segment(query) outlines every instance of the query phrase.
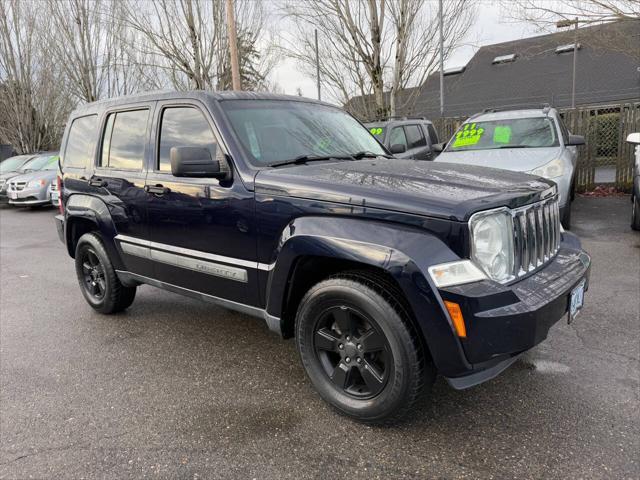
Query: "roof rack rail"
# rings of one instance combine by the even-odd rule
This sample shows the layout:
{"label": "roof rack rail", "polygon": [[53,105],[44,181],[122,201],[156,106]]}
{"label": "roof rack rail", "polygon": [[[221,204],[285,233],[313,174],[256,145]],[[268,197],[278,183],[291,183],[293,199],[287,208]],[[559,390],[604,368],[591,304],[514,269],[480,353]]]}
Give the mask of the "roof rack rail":
{"label": "roof rack rail", "polygon": [[380,121],[393,120],[427,120],[427,118],[423,116],[411,116],[401,115],[399,116],[389,116],[382,120]]}
{"label": "roof rack rail", "polygon": [[548,103],[540,103],[538,104],[518,104],[506,105],[495,107],[485,108],[481,113],[497,112],[502,111],[520,109],[544,109],[548,110],[553,107]]}

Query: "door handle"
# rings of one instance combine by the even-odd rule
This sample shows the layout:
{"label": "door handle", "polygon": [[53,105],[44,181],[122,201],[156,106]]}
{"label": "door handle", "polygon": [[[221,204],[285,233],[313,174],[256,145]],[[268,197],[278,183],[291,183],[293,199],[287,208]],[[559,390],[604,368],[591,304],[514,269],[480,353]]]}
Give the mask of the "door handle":
{"label": "door handle", "polygon": [[144,189],[145,189],[146,192],[151,193],[155,195],[163,195],[171,192],[170,188],[164,186],[160,184],[156,184],[158,185],[145,185]]}
{"label": "door handle", "polygon": [[107,182],[100,178],[92,178],[89,180],[89,184],[90,186],[99,187],[105,187],[107,186]]}

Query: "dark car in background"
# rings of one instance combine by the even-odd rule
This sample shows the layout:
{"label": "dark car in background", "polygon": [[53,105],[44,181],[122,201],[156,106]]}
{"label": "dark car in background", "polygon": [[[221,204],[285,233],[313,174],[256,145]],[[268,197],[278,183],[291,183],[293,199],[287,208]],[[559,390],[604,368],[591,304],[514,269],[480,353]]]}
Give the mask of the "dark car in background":
{"label": "dark car in background", "polygon": [[400,118],[395,118],[384,121],[365,123],[371,134],[395,156],[399,158],[422,160],[434,160],[436,153],[433,148],[434,145],[439,143],[437,133],[431,121],[428,120],[423,117],[404,117]]}

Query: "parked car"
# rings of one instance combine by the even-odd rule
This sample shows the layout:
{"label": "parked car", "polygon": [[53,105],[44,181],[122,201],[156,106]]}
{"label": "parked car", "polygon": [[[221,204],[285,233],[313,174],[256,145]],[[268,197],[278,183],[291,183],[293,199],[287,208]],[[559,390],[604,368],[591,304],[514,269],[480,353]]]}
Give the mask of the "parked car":
{"label": "parked car", "polygon": [[49,193],[49,186],[56,178],[58,159],[57,153],[49,153],[36,156],[24,166],[25,173],[11,178],[7,186],[7,193],[10,204],[18,206],[26,206],[33,207],[51,204],[51,199]]}
{"label": "parked car", "polygon": [[0,163],[0,203],[8,203],[7,188],[7,184],[8,180],[24,172],[23,167],[29,160],[33,159],[35,155],[19,155],[7,159]]}
{"label": "parked car", "polygon": [[453,136],[446,146],[440,145],[435,148],[444,151],[438,156],[437,161],[482,166],[527,172],[553,181],[558,185],[562,225],[569,230],[571,221],[571,203],[574,197],[575,187],[575,169],[577,161],[577,146],[585,144],[584,137],[570,134],[556,110],[547,106],[539,109],[507,110],[502,111],[490,110],[473,116],[464,122]]}
{"label": "parked car", "polygon": [[379,142],[398,158],[402,158],[422,160],[433,160],[434,156],[433,145],[438,143],[438,137],[432,122],[422,117],[413,118],[407,117],[402,117],[378,122],[366,123],[365,125]]}
{"label": "parked car", "polygon": [[635,157],[634,166],[632,193],[631,197],[632,209],[631,228],[634,230],[640,230],[640,132],[628,134],[627,142],[635,146],[634,153]]}
{"label": "parked car", "polygon": [[520,354],[544,340],[551,326],[564,316],[573,319],[582,306],[590,269],[590,259],[575,236],[560,229],[557,185],[522,173],[479,167],[387,158],[385,150],[356,119],[334,106],[307,99],[250,92],[177,92],[140,95],[83,105],[71,115],[64,135],[61,168],[63,213],[56,216],[57,231],[74,263],[82,294],[92,309],[107,314],[124,310],[134,302],[137,286],[144,283],[211,302],[264,319],[269,328],[286,338],[294,336],[304,369],[322,398],[339,411],[363,422],[388,423],[404,415],[439,372],[455,389],[467,388],[491,379],[514,362]]}

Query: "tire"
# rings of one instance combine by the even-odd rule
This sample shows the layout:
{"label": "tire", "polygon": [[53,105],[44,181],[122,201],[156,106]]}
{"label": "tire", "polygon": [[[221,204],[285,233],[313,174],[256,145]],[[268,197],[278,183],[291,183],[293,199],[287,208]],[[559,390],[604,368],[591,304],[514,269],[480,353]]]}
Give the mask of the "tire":
{"label": "tire", "polygon": [[569,201],[566,206],[561,219],[561,223],[564,229],[569,230],[571,229],[571,204]]}
{"label": "tire", "polygon": [[633,230],[640,231],[640,199],[634,194],[632,197],[632,210],[631,227]]}
{"label": "tire", "polygon": [[395,298],[401,298],[389,286],[375,277],[355,273],[334,276],[317,284],[308,291],[301,301],[296,318],[296,342],[303,366],[310,380],[322,398],[339,412],[361,422],[380,424],[392,424],[402,419],[418,399],[425,385],[433,383],[435,372],[427,361],[420,341],[413,328],[406,310]]}
{"label": "tire", "polygon": [[76,273],[82,294],[89,305],[97,311],[104,314],[110,314],[119,312],[129,307],[135,299],[136,287],[126,287],[120,282],[110,259],[98,234],[94,233],[86,233],[80,237],[76,247],[75,258]]}

